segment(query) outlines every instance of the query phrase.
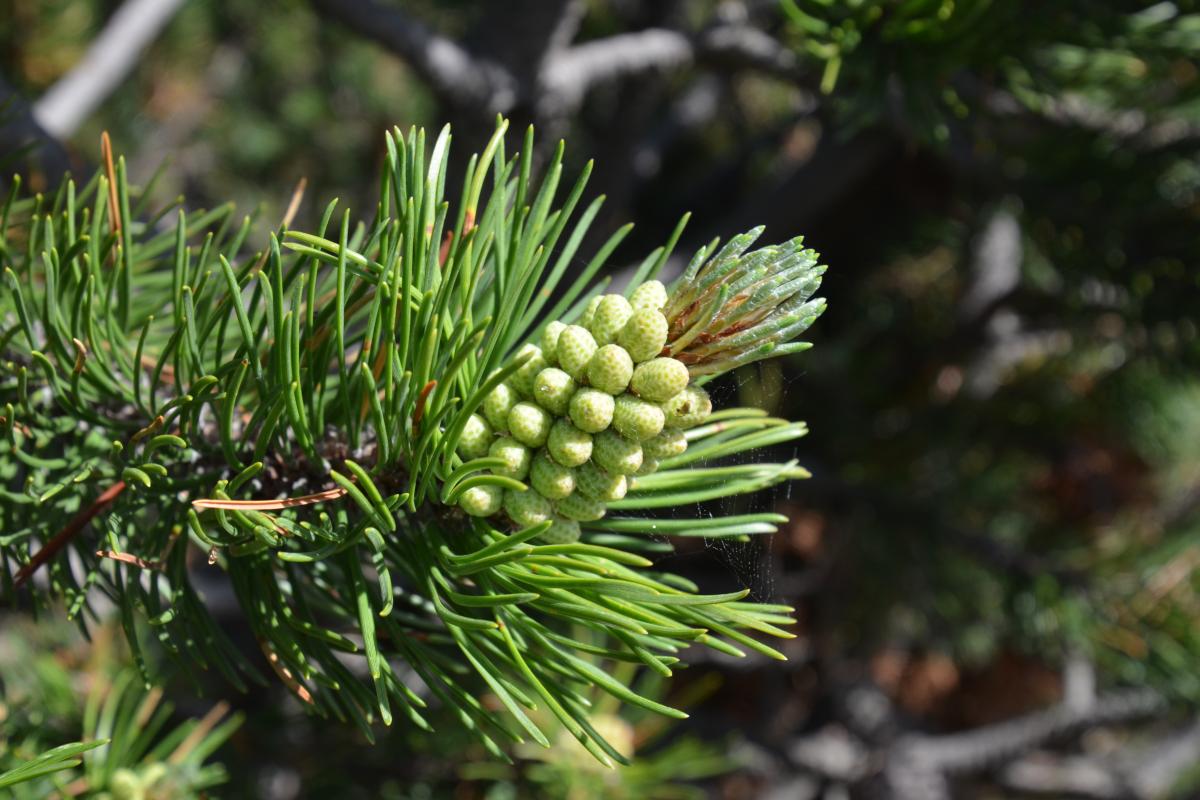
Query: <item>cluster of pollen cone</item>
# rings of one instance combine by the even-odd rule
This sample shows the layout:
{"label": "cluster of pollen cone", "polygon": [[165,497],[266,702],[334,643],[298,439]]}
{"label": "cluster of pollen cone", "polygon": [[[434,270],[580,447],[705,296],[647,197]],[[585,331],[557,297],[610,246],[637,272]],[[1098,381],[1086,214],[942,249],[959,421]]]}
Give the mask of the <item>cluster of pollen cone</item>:
{"label": "cluster of pollen cone", "polygon": [[516,354],[527,359],[521,368],[491,392],[466,427],[458,451],[464,459],[492,456],[505,462],[493,472],[527,483],[527,492],[482,485],[464,492],[459,505],[470,515],[485,517],[505,513],[518,528],[553,521],[542,541],[569,542],[579,538],[579,523],[603,518],[607,503],[624,497],[631,477],[656,471],[660,459],[683,453],[688,445],[682,431],[705,420],[713,408],[705,390],[691,384],[687,365],[673,358],[662,356],[670,329],[663,310],[668,298],[663,283],[651,281],[639,285],[628,298],[614,294],[594,297],[576,326],[553,321],[544,328],[540,347],[528,343]]}
{"label": "cluster of pollen cone", "polygon": [[594,297],[576,325],[553,321],[545,326],[539,346],[526,343],[518,353],[524,364],[490,393],[464,430],[457,452],[465,460],[490,456],[504,463],[492,471],[526,484],[526,491],[481,484],[462,493],[458,504],[468,514],[484,518],[505,514],[517,529],[551,521],[541,540],[555,543],[576,541],[582,523],[603,518],[607,504],[623,498],[633,477],[653,473],[661,460],[686,452],[685,430],[706,421],[713,408],[708,395],[692,378],[721,373],[750,362],[808,348],[807,343],[791,342],[824,310],[824,300],[810,299],[826,268],[816,265],[817,253],[802,247],[801,238],[745,253],[761,232],[760,228],[731,240],[714,258],[705,249],[691,262],[672,295],[655,279],[639,285],[627,296],[612,294]]}

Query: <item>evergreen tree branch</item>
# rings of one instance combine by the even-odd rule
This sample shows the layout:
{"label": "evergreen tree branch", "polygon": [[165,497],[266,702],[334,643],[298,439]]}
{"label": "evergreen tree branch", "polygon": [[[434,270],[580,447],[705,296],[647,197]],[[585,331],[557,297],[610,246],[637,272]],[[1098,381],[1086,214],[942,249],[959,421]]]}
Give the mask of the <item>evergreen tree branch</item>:
{"label": "evergreen tree branch", "polygon": [[[550,741],[524,711],[536,698],[602,763],[623,758],[589,728],[574,687],[578,682],[665,716],[682,714],[611,678],[604,660],[641,663],[665,676],[693,642],[733,655],[785,656],[759,637],[790,638],[790,607],[744,602],[747,591],[705,596],[689,581],[651,569],[652,532],[736,538],[777,531],[779,514],[737,514],[693,520],[661,518],[654,511],[756,492],[808,474],[795,463],[726,463],[746,451],[796,440],[807,428],[751,409],[713,410],[702,380],[728,368],[807,347],[794,340],[825,308],[815,293],[825,269],[799,239],[749,251],[760,230],[701,251],[673,295],[656,279],[684,228],[644,261],[628,299],[592,282],[625,231],[612,236],[551,309],[546,308],[600,206],[597,200],[575,216],[591,167],[561,196],[562,145],[539,180],[531,177],[532,131],[517,156],[505,156],[503,122],[473,166],[455,212],[445,196],[450,133],[391,132],[377,208],[352,236],[348,211],[332,234],[333,203],[315,233],[281,228],[259,253],[242,252],[252,224],[228,225],[232,209],[177,214],[174,229],[136,226],[141,199],[118,158],[80,187],[70,182],[51,196],[11,194],[0,207],[1,329],[0,433],[7,445],[0,463],[0,562],[22,581],[68,547],[77,558],[54,565],[46,594],[79,611],[98,587],[118,604],[130,644],[140,659],[135,619],[145,614],[168,647],[202,667],[212,663],[237,685],[254,672],[212,619],[195,589],[184,537],[227,575],[254,635],[280,679],[316,710],[354,720],[369,737],[372,721],[400,712],[422,728],[424,701],[398,679],[391,664],[404,660],[497,756],[503,739]],[[79,531],[102,517],[106,548],[79,541]],[[478,703],[484,684],[508,712],[499,718]],[[365,658],[365,677],[351,673],[338,655]],[[560,359],[546,335],[555,324],[565,343]],[[88,501],[96,483],[112,488]]]}
{"label": "evergreen tree branch", "polygon": [[1078,128],[1111,137],[1123,144],[1145,151],[1149,151],[1192,143],[1200,139],[1200,124],[1180,114],[1159,119],[1138,108],[1111,108],[1096,103],[1082,95],[1064,93],[1060,96],[1044,98],[1039,107],[1031,108],[1006,91],[983,88],[967,82],[973,89],[982,93],[985,106],[991,113],[1004,117],[1043,121],[1052,125],[1067,128]]}
{"label": "evergreen tree branch", "polygon": [[545,42],[535,48],[542,57],[535,78],[537,86],[523,84],[523,80],[500,63],[442,35],[423,22],[394,7],[382,5],[375,0],[311,0],[318,11],[403,57],[437,92],[459,108],[469,108],[485,115],[510,112],[520,98],[533,98],[542,116],[555,119],[575,109],[589,90],[602,83],[654,71],[668,71],[700,61],[740,69],[752,69],[797,82],[802,77],[795,54],[771,36],[745,24],[723,24],[694,35],[666,28],[653,28],[571,45],[581,12],[579,4],[565,3]]}
{"label": "evergreen tree branch", "polygon": [[1101,695],[1084,708],[1065,703],[1015,719],[960,733],[937,736],[915,736],[898,743],[901,761],[908,759],[938,771],[953,773],[981,770],[1004,762],[1054,739],[1072,735],[1082,730],[1098,726],[1124,723],[1146,718],[1162,711],[1166,706],[1163,695],[1148,689],[1130,689]]}
{"label": "evergreen tree branch", "polygon": [[511,110],[517,99],[517,87],[512,76],[499,64],[480,58],[458,43],[396,7],[383,5],[375,0],[312,0],[313,7],[322,15],[334,20],[362,36],[380,44],[406,60],[421,77],[440,95],[459,107],[473,108],[485,115],[493,116]]}
{"label": "evergreen tree branch", "polygon": [[605,38],[575,45],[550,55],[542,68],[542,82],[549,91],[578,101],[591,88],[601,83],[653,71],[665,71],[691,64],[695,57],[695,46],[685,35],[677,31],[665,29],[648,29],[635,32],[618,34]]}
{"label": "evergreen tree branch", "polygon": [[184,0],[126,0],[110,18],[101,32],[91,44],[81,61],[51,87],[34,105],[34,114],[42,126],[52,135],[62,138],[70,137],[85,119],[122,83],[137,64],[143,52],[182,7]]}
{"label": "evergreen tree branch", "polygon": [[903,737],[890,746],[885,773],[888,784],[899,798],[941,796],[948,778],[956,774],[975,773],[1003,764],[1049,742],[1098,726],[1126,723],[1153,716],[1165,709],[1165,699],[1158,693],[1147,688],[1109,692],[1082,708],[1067,702],[1011,720],[959,733],[936,736],[912,734]]}
{"label": "evergreen tree branch", "polygon": [[950,797],[950,780],[956,776],[977,774],[1009,763],[1050,743],[1099,726],[1130,723],[1155,716],[1167,708],[1163,696],[1151,690],[1135,689],[1110,692],[1083,704],[1067,698],[1055,705],[1017,718],[956,733],[941,735],[909,733],[896,737],[886,736],[879,742],[867,742],[836,724],[793,742],[788,752],[790,760],[802,768],[834,781],[859,786],[882,776],[889,796],[907,800]]}
{"label": "evergreen tree branch", "polygon": [[673,29],[657,28],[619,34],[579,44],[553,52],[547,58],[541,71],[541,82],[548,93],[569,108],[576,108],[588,91],[600,84],[652,72],[663,72],[681,68],[698,62],[738,69],[752,69],[796,82],[802,78],[795,54],[768,34],[746,25],[725,23],[693,36]]}
{"label": "evergreen tree branch", "polygon": [[126,488],[125,481],[117,481],[98,496],[92,503],[77,514],[56,534],[45,543],[15,575],[14,580],[15,587],[20,588],[35,572],[61,552],[93,519],[115,501]]}
{"label": "evergreen tree branch", "polygon": [[698,47],[699,59],[709,64],[722,64],[741,69],[751,69],[789,81],[805,85],[809,76],[802,69],[794,51],[767,33],[752,26],[740,24],[718,25],[701,35]]}

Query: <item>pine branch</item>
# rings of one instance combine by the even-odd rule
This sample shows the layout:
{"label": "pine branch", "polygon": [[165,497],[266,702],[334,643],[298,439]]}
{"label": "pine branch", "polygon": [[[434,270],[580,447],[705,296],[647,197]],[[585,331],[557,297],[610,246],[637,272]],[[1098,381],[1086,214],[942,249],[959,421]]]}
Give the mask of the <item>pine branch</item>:
{"label": "pine branch", "polygon": [[602,83],[651,71],[666,71],[691,64],[695,57],[695,46],[686,36],[677,31],[666,29],[649,29],[640,31],[620,34],[572,46],[551,55],[542,71],[542,82],[549,91],[578,102],[589,89]]}
{"label": "pine branch", "polygon": [[165,27],[183,5],[184,0],[126,0],[109,19],[104,28],[88,48],[82,60],[52,86],[34,105],[34,116],[51,135],[61,138],[69,138],[84,120],[122,83],[137,64],[143,52]]}
{"label": "pine branch", "polygon": [[807,82],[808,76],[803,71],[794,51],[767,33],[751,26],[740,24],[718,25],[699,37],[699,60],[712,65],[721,64],[740,69],[750,69],[803,85]]}
{"label": "pine branch", "polygon": [[1065,703],[1015,719],[960,733],[937,736],[909,735],[897,740],[890,750],[885,775],[889,785],[899,798],[950,796],[945,788],[949,777],[958,774],[974,773],[1006,763],[1046,743],[1098,726],[1125,723],[1153,716],[1166,708],[1163,696],[1151,690],[1136,689],[1109,693],[1082,708]]}
{"label": "pine branch", "polygon": [[405,59],[436,92],[460,107],[473,108],[485,116],[492,116],[510,111],[516,102],[518,89],[512,76],[500,65],[480,58],[455,41],[438,33],[426,24],[393,6],[385,6],[374,0],[312,0],[313,5],[319,12],[363,36],[380,44]]}
{"label": "pine branch", "polygon": [[1065,93],[1061,96],[1044,98],[1038,107],[1032,109],[1008,92],[997,90],[987,90],[973,84],[971,88],[983,94],[983,101],[989,112],[1004,117],[1021,117],[1043,121],[1055,126],[1078,128],[1111,137],[1124,145],[1143,151],[1152,151],[1196,142],[1200,137],[1200,125],[1181,114],[1155,119],[1139,109],[1111,108],[1094,103],[1082,95]]}
{"label": "pine branch", "polygon": [[[938,735],[910,733],[894,738],[889,736],[872,746],[835,724],[794,742],[788,751],[791,761],[804,769],[840,783],[861,786],[881,774],[890,796],[905,799],[950,798],[950,780],[956,776],[975,775],[1007,764],[1050,743],[1101,726],[1128,723],[1158,715],[1167,707],[1161,695],[1149,690],[1137,689],[1111,692],[1081,704],[1068,698],[1052,707],[1006,721],[957,733]],[[1016,762],[1005,769],[1007,774],[1029,776]]]}
{"label": "pine branch", "polygon": [[802,79],[795,54],[766,33],[745,25],[726,24],[716,26],[695,36],[671,29],[657,28],[615,35],[561,49],[550,54],[541,71],[541,82],[548,95],[543,101],[560,104],[567,109],[575,109],[589,91],[600,84],[652,72],[664,72],[679,69],[697,62],[737,69],[751,69],[794,81]]}
{"label": "pine branch", "polygon": [[51,560],[67,546],[95,517],[106,509],[126,488],[124,481],[118,481],[102,493],[88,506],[71,519],[63,529],[48,540],[15,575],[14,584],[18,589],[42,566]]}
{"label": "pine branch", "polygon": [[532,84],[500,64],[434,31],[431,27],[393,7],[380,5],[376,0],[313,0],[316,10],[400,55],[441,95],[460,108],[471,109],[484,116],[510,112],[521,98],[533,100],[542,119],[554,121],[576,109],[589,91],[600,84],[653,71],[664,72],[699,62],[737,69],[752,69],[795,82],[802,79],[795,54],[768,34],[744,24],[721,24],[694,35],[666,28],[653,28],[571,45],[582,12],[579,3],[564,4],[562,12],[542,46],[535,48],[542,57]]}
{"label": "pine branch", "polygon": [[[505,155],[504,122],[471,166],[455,211],[445,196],[449,129],[428,143],[423,131],[391,132],[378,206],[361,227],[330,204],[314,232],[281,228],[258,254],[242,252],[252,225],[232,226],[228,207],[204,214],[177,211],[175,229],[139,226],[143,203],[116,158],[88,183],[29,198],[13,192],[0,209],[1,318],[0,431],[7,445],[0,463],[1,576],[18,584],[46,563],[48,588],[33,595],[83,611],[97,587],[117,602],[129,642],[138,654],[137,619],[145,618],[182,662],[218,669],[238,686],[253,672],[214,622],[194,587],[184,538],[227,574],[249,625],[278,678],[315,710],[355,721],[368,737],[375,718],[390,725],[396,711],[421,728],[425,701],[400,681],[392,664],[405,661],[497,756],[503,741],[550,741],[525,712],[536,700],[602,763],[624,758],[588,726],[577,682],[668,717],[681,713],[610,678],[604,662],[629,662],[669,676],[684,649],[696,643],[739,658],[749,651],[784,658],[760,637],[789,638],[790,608],[744,602],[746,591],[707,596],[683,578],[653,570],[654,534],[739,538],[775,532],[782,516],[736,513],[699,520],[663,518],[654,511],[756,492],[808,474],[795,463],[742,462],[740,454],[803,437],[807,427],[742,408],[715,410],[696,376],[801,347],[791,342],[825,307],[811,297],[825,268],[795,241],[750,252],[744,236],[711,259],[709,247],[697,254],[698,272],[669,290],[656,279],[684,228],[644,260],[625,295],[603,294],[593,280],[627,229],[617,232],[562,293],[556,292],[600,205],[596,200],[576,217],[591,167],[560,197],[561,145],[540,180],[531,179],[532,131],[516,157]],[[505,709],[499,718],[474,699],[485,687]],[[365,679],[346,670],[344,654],[365,658]],[[77,535],[94,521],[100,542]],[[709,290],[721,274],[730,280],[716,296]]]}

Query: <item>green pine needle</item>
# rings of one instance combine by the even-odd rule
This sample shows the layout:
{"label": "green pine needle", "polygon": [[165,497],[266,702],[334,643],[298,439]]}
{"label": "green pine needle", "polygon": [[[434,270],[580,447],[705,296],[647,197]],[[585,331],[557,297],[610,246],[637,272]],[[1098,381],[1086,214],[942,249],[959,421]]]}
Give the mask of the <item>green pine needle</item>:
{"label": "green pine needle", "polygon": [[[695,520],[625,513],[587,524],[578,544],[538,544],[549,523],[511,532],[452,507],[466,491],[493,486],[523,491],[525,483],[490,473],[500,462],[457,455],[467,424],[492,389],[523,366],[519,345],[536,340],[546,319],[575,319],[608,281],[600,275],[629,227],[616,231],[575,278],[568,274],[601,201],[581,204],[591,165],[574,181],[564,180],[561,145],[539,180],[532,179],[532,130],[518,155],[506,154],[503,121],[481,156],[471,160],[460,204],[444,196],[450,144],[448,128],[428,147],[424,131],[390,131],[378,205],[361,225],[327,205],[319,228],[258,236],[253,219],[235,220],[233,210],[154,212],[121,167],[81,186],[68,182],[52,195],[11,194],[0,216],[0,436],[0,578],[9,594],[25,583],[40,603],[60,602],[74,614],[91,614],[90,598],[99,590],[115,599],[132,645],[148,625],[180,663],[218,670],[237,686],[261,678],[209,616],[190,579],[202,569],[225,570],[244,614],[280,679],[315,711],[355,722],[369,737],[372,720],[400,718],[425,728],[421,700],[391,666],[403,660],[497,757],[509,741],[552,742],[551,719],[603,762],[618,756],[588,722],[586,686],[667,717],[683,713],[636,692],[606,669],[607,659],[639,664],[664,676],[690,645],[782,657],[760,637],[787,637],[788,611],[744,601],[745,592],[703,596],[683,578],[653,571],[650,555],[669,547],[655,535],[739,537],[773,532],[784,519],[776,514],[736,514]],[[745,254],[759,231],[702,250],[676,287],[670,307],[674,339],[696,375],[710,376],[758,358],[785,353],[824,306],[811,298],[824,269],[797,240]],[[808,476],[795,462],[726,464],[721,460],[801,438],[807,428],[748,409],[726,409],[687,434],[691,446],[609,506],[624,513],[733,497]],[[640,262],[638,281],[658,275],[683,231],[682,221],[667,243]],[[356,676],[341,659],[365,658],[367,678]],[[476,700],[480,691],[494,695],[503,713]]]}

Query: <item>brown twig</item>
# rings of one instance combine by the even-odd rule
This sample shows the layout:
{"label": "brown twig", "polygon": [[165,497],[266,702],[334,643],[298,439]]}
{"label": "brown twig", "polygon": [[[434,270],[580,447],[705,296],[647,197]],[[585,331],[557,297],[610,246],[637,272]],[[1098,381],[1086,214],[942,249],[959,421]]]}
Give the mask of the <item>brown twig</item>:
{"label": "brown twig", "polygon": [[33,556],[29,562],[16,573],[14,584],[17,589],[35,572],[44,564],[53,558],[97,515],[116,499],[126,489],[126,482],[119,480],[100,494],[92,504],[75,515],[60,532],[53,537]]}

